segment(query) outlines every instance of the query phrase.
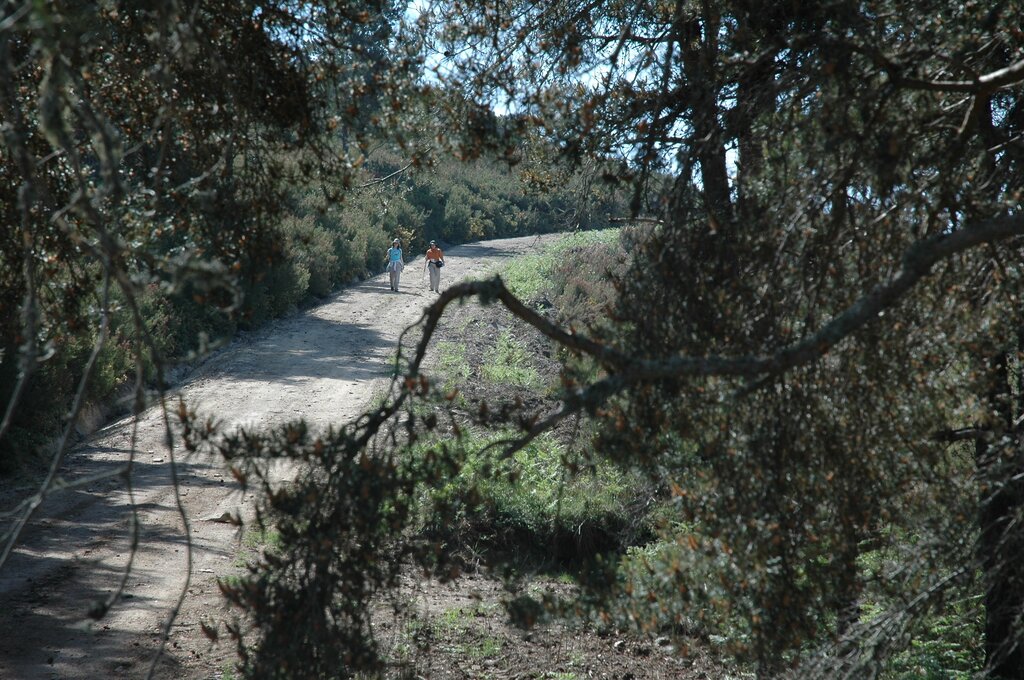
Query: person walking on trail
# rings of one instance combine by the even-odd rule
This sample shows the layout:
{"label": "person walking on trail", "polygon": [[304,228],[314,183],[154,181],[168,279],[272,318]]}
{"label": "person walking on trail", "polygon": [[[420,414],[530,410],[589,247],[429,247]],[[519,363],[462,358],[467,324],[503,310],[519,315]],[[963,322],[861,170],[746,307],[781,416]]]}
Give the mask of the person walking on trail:
{"label": "person walking on trail", "polygon": [[425,269],[429,272],[430,290],[433,292],[439,292],[440,280],[440,269],[444,264],[443,253],[437,246],[435,241],[431,240],[429,248],[426,253],[425,264]]}
{"label": "person walking on trail", "polygon": [[387,270],[389,274],[391,290],[398,292],[401,272],[404,268],[403,254],[400,243],[400,241],[397,237],[393,242],[392,247],[387,250]]}

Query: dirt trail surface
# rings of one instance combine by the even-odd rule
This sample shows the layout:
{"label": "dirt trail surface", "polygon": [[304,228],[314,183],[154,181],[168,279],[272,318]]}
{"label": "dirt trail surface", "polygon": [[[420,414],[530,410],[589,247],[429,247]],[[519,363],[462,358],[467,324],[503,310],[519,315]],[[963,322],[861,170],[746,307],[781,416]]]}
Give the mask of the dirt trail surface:
{"label": "dirt trail surface", "polygon": [[[130,554],[130,502],[122,478],[109,478],[50,496],[33,518],[0,577],[0,678],[6,680],[145,677],[166,623],[189,574],[184,526],[178,510],[161,410],[152,407],[139,418],[133,483],[140,524],[140,544],[120,602],[101,621],[93,622],[85,615],[92,602],[101,601],[117,588]],[[417,318],[435,296],[421,277],[421,254],[406,267],[400,293],[390,292],[386,274],[347,288],[315,308],[274,323],[214,354],[187,375],[168,401],[173,407],[179,394],[202,414],[214,414],[226,426],[275,424],[303,417],[314,427],[344,423],[362,411],[383,387],[400,332]],[[251,505],[219,460],[194,457],[185,459],[176,451],[180,498],[191,529],[192,552],[191,577],[181,612],[173,624],[157,678],[213,678],[232,665],[231,645],[211,646],[202,634],[200,622],[220,620],[224,607],[215,579],[237,570],[238,555],[245,549],[236,527],[218,520],[226,513],[245,512]],[[128,417],[106,427],[69,454],[61,477],[71,483],[123,466],[130,453],[133,421]],[[481,276],[509,258],[537,247],[537,236],[464,245],[448,250],[441,288],[463,278]],[[10,510],[34,488],[0,489],[0,509]]]}

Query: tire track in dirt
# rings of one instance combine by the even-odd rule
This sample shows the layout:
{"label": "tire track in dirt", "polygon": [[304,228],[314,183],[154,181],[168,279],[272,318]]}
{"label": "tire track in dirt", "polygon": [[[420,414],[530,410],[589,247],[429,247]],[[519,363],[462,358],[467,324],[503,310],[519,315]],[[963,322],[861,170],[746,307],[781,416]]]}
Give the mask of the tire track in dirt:
{"label": "tire track in dirt", "polygon": [[[120,478],[105,479],[49,497],[30,523],[12,557],[0,574],[0,678],[21,680],[144,677],[166,622],[188,574],[186,540],[176,505],[161,411],[152,407],[139,417],[133,484],[140,525],[140,544],[122,599],[101,622],[92,622],[85,616],[91,602],[102,600],[117,587],[130,553],[128,495]],[[416,320],[435,296],[420,277],[423,256],[418,254],[403,274],[401,293],[390,292],[385,274],[344,289],[313,309],[276,322],[214,354],[193,370],[169,398],[172,410],[179,395],[202,414],[214,415],[228,428],[244,425],[271,425],[303,417],[315,428],[347,422],[364,410],[384,384],[400,332]],[[214,520],[227,512],[246,512],[254,498],[242,494],[219,460],[194,457],[178,461],[179,490],[192,530],[192,577],[184,605],[174,624],[157,675],[162,678],[216,678],[234,659],[229,644],[212,647],[200,631],[200,621],[220,619],[224,606],[215,579],[230,572],[241,548],[237,528]],[[62,478],[72,482],[117,469],[129,459],[132,419],[126,418],[109,425],[68,455]],[[454,281],[483,275],[506,259],[535,248],[539,237],[533,236],[463,245],[447,251],[442,287]],[[2,507],[7,511],[32,490],[4,490]]]}

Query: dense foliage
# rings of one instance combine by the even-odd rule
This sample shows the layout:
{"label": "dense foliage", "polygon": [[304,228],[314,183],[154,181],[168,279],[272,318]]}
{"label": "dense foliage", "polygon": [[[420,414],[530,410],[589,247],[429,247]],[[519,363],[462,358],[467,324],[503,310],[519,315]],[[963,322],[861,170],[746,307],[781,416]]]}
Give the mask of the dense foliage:
{"label": "dense foliage", "polygon": [[[591,200],[573,219],[590,225],[608,206],[598,182],[629,190],[635,227],[628,229],[606,320],[591,314],[578,328],[521,302],[499,279],[455,284],[424,313],[418,345],[401,349],[389,398],[349,426],[311,440],[300,425],[243,437],[189,439],[189,446],[214,446],[255,483],[267,458],[294,457],[309,465],[294,487],[265,489],[268,515],[287,534],[283,554],[269,555],[229,597],[253,618],[256,648],[240,635],[246,671],[257,677],[344,675],[379,666],[364,607],[408,559],[440,575],[451,574],[445,548],[412,531],[427,511],[441,524],[458,510],[440,493],[425,510],[412,503],[465,465],[456,397],[435,388],[423,368],[431,337],[448,305],[467,296],[501,304],[556,342],[566,360],[558,410],[534,414],[514,402],[471,418],[478,428],[500,420],[503,434],[488,445],[507,461],[571,417],[587,417],[595,462],[612,461],[648,478],[665,506],[659,542],[609,557],[570,611],[612,626],[725,633],[732,651],[762,675],[873,677],[910,652],[908,640],[952,616],[984,630],[984,674],[1019,679],[1024,671],[1024,465],[1022,136],[1024,65],[1019,3],[812,0],[769,5],[738,0],[638,2],[475,0],[416,5],[410,12],[345,3],[264,3],[86,7],[25,5],[0,24],[0,97],[4,123],[2,219],[0,302],[8,355],[21,363],[12,404],[43,357],[77,356],[85,379],[97,371],[102,351],[57,354],[60,349],[129,324],[122,352],[158,367],[161,350],[150,322],[169,303],[238,308],[237,291],[247,292],[254,314],[278,313],[365,266],[382,237],[345,226],[369,221],[415,242],[529,232],[569,207],[555,199],[535,213],[493,181],[489,156],[517,166],[538,191],[573,183]],[[398,175],[399,190],[377,211],[378,194],[361,194],[334,213],[321,209],[354,183],[369,131],[394,140],[410,162],[380,156],[381,178]],[[406,178],[403,168],[430,167],[427,138],[477,166]],[[427,442],[423,456],[401,455]]]}
{"label": "dense foliage", "polygon": [[[446,58],[437,75],[482,104],[500,95],[505,106],[538,118],[571,157],[620,157],[636,190],[635,208],[649,225],[619,286],[614,326],[589,339],[552,336],[603,363],[606,374],[567,399],[567,408],[589,409],[606,424],[595,444],[602,455],[649,471],[675,501],[679,522],[666,524],[666,540],[708,567],[688,569],[678,555],[652,568],[658,588],[646,590],[626,618],[656,627],[707,618],[730,621],[735,651],[753,659],[765,677],[796,667],[828,674],[877,672],[879,660],[906,642],[925,613],[984,592],[986,668],[995,677],[1019,677],[1022,667],[1024,593],[1017,574],[1022,538],[1020,361],[1022,272],[1020,197],[1022,46],[1015,5],[806,2],[767,6],[742,2],[603,4],[567,1],[538,5],[515,2],[460,3],[445,15]],[[676,178],[666,191],[649,185],[661,172]],[[867,599],[883,605],[869,616],[862,609]]]}
{"label": "dense foliage", "polygon": [[[0,403],[9,408],[0,440],[0,469],[10,472],[61,430],[79,384],[86,404],[107,409],[130,388],[134,363],[142,361],[144,384],[157,385],[159,366],[204,352],[239,329],[251,329],[339,286],[380,270],[384,252],[396,234],[416,253],[433,237],[445,243],[590,225],[591,215],[581,215],[578,187],[523,182],[516,167],[482,160],[469,165],[436,154],[426,99],[405,100],[409,62],[385,46],[398,14],[389,4],[368,13],[357,7],[279,7],[257,3],[224,11],[200,5],[183,16],[175,4],[160,8],[54,8],[53,13],[20,12],[3,32],[6,121],[2,162],[4,239],[0,254],[0,341]],[[82,381],[104,313],[109,338],[99,350],[88,380]],[[307,13],[326,23],[315,33],[303,34]],[[395,118],[396,108],[416,109],[415,123]],[[380,102],[388,93],[403,105],[381,109]],[[109,300],[103,301],[101,281],[110,275]],[[607,191],[602,216],[616,208]]]}
{"label": "dense foliage", "polygon": [[[276,225],[290,189],[299,178],[317,178],[327,187],[349,182],[358,140],[354,133],[365,106],[366,79],[376,82],[379,96],[396,83],[394,69],[405,69],[398,54],[368,59],[363,46],[386,36],[394,8],[342,2],[298,7],[287,3],[66,3],[42,5],[6,3],[0,33],[0,92],[3,126],[0,268],[0,335],[4,342],[3,401],[8,405],[0,434],[7,433],[16,418],[30,430],[50,431],[72,404],[70,397],[81,384],[79,402],[109,393],[131,360],[157,367],[165,354],[181,354],[196,346],[196,330],[225,330],[215,309],[247,315],[238,295],[260,285],[260,272],[277,260],[284,243]],[[351,154],[339,153],[337,136],[352,137]],[[93,344],[90,338],[101,326],[111,342]],[[314,16],[320,29],[314,35],[303,30]]]}

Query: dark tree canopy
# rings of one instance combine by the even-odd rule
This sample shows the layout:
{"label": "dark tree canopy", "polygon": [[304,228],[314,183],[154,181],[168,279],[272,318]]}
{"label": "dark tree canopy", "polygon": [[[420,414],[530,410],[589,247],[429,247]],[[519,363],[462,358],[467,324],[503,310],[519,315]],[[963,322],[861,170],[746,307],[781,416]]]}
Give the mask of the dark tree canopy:
{"label": "dark tree canopy", "polygon": [[95,385],[125,383],[124,366],[136,364],[134,409],[145,407],[148,388],[164,389],[162,369],[167,340],[159,321],[171,296],[187,301],[198,328],[220,314],[239,314],[244,293],[252,293],[283,248],[277,225],[287,208],[285,198],[298,181],[318,183],[333,198],[351,182],[367,136],[393,116],[412,68],[397,50],[381,50],[397,8],[388,3],[169,2],[0,2],[0,404],[0,455],[5,473],[14,468],[35,433],[61,432],[39,492],[26,500],[4,533],[1,568],[35,509],[52,490],[84,404],[103,395]]}
{"label": "dark tree canopy", "polygon": [[[138,308],[148,292],[183,295],[202,307],[238,309],[238,296],[281,250],[275,224],[296,181],[319,182],[333,197],[351,181],[362,144],[374,124],[384,125],[394,112],[379,102],[399,99],[396,72],[407,78],[411,67],[396,50],[382,50],[396,9],[386,3],[171,3],[149,3],[5,3],[0,28],[0,102],[3,123],[0,270],[0,333],[5,345],[3,401],[9,405],[0,433],[8,431],[40,357],[55,354],[63,362],[112,309],[127,308],[126,335],[135,335],[134,353],[159,363],[160,339],[147,339]],[[100,280],[109,280],[110,298],[101,293]]]}
{"label": "dark tree canopy", "polygon": [[[673,584],[658,596],[687,602],[683,611],[722,608],[749,634],[746,650],[768,676],[802,660],[796,650],[825,643],[820,672],[864,673],[930,609],[977,587],[985,592],[987,669],[996,677],[1018,677],[1023,667],[1021,617],[1024,599],[1017,572],[1022,543],[1020,351],[1024,216],[1020,215],[1024,64],[1016,3],[757,3],[735,2],[595,3],[469,2],[437,7],[445,56],[436,67],[437,77],[483,107],[495,102],[540,125],[570,158],[620,159],[621,170],[607,179],[635,185],[634,217],[645,217],[635,258],[618,282],[620,301],[605,337],[559,339],[601,363],[607,375],[567,402],[567,409],[590,409],[603,423],[597,453],[647,469],[678,497],[680,519],[692,524],[695,548],[714,564],[722,580],[699,590],[690,573],[660,574]],[[892,609],[868,621],[859,614],[862,593],[868,588],[891,595]],[[865,568],[860,556],[883,543],[906,554],[879,568]]]}
{"label": "dark tree canopy", "polygon": [[[396,582],[403,559],[445,574],[447,556],[408,530],[422,512],[452,513],[443,502],[419,509],[410,499],[459,470],[458,445],[441,441],[422,460],[404,456],[409,445],[437,430],[413,405],[436,396],[421,368],[431,335],[449,303],[470,296],[501,303],[567,352],[561,411],[509,420],[520,429],[504,443],[506,457],[571,416],[584,415],[592,427],[592,457],[642,471],[672,509],[646,574],[608,570],[569,609],[650,631],[715,624],[734,633],[732,649],[765,676],[872,677],[930,613],[980,594],[986,671],[991,678],[1024,678],[1024,378],[1024,216],[1020,211],[1024,150],[1024,38],[1020,3],[653,1],[630,2],[479,0],[364,9],[360,3],[168,3],[138,6],[11,7],[0,26],[0,99],[4,123],[0,313],[28,376],[48,344],[108,318],[108,286],[119,289],[129,307],[142,285],[189,285],[223,307],[234,304],[232,276],[273,253],[270,224],[289,182],[301,176],[344,187],[353,167],[343,150],[370,128],[404,142],[427,128],[461,159],[496,156],[515,166],[530,152],[631,191],[630,257],[622,261],[608,323],[567,330],[513,296],[499,279],[452,286],[425,313],[419,340],[386,402],[347,427],[313,440],[299,424],[275,433],[222,439],[201,428],[187,431],[189,448],[212,446],[268,492],[265,509],[277,516],[293,549],[262,564],[227,596],[250,612],[267,647],[238,646],[253,676],[296,677],[379,668],[364,602]],[[259,464],[282,455],[301,459],[310,468],[292,489],[274,489]],[[138,355],[154,349],[136,320]]]}

